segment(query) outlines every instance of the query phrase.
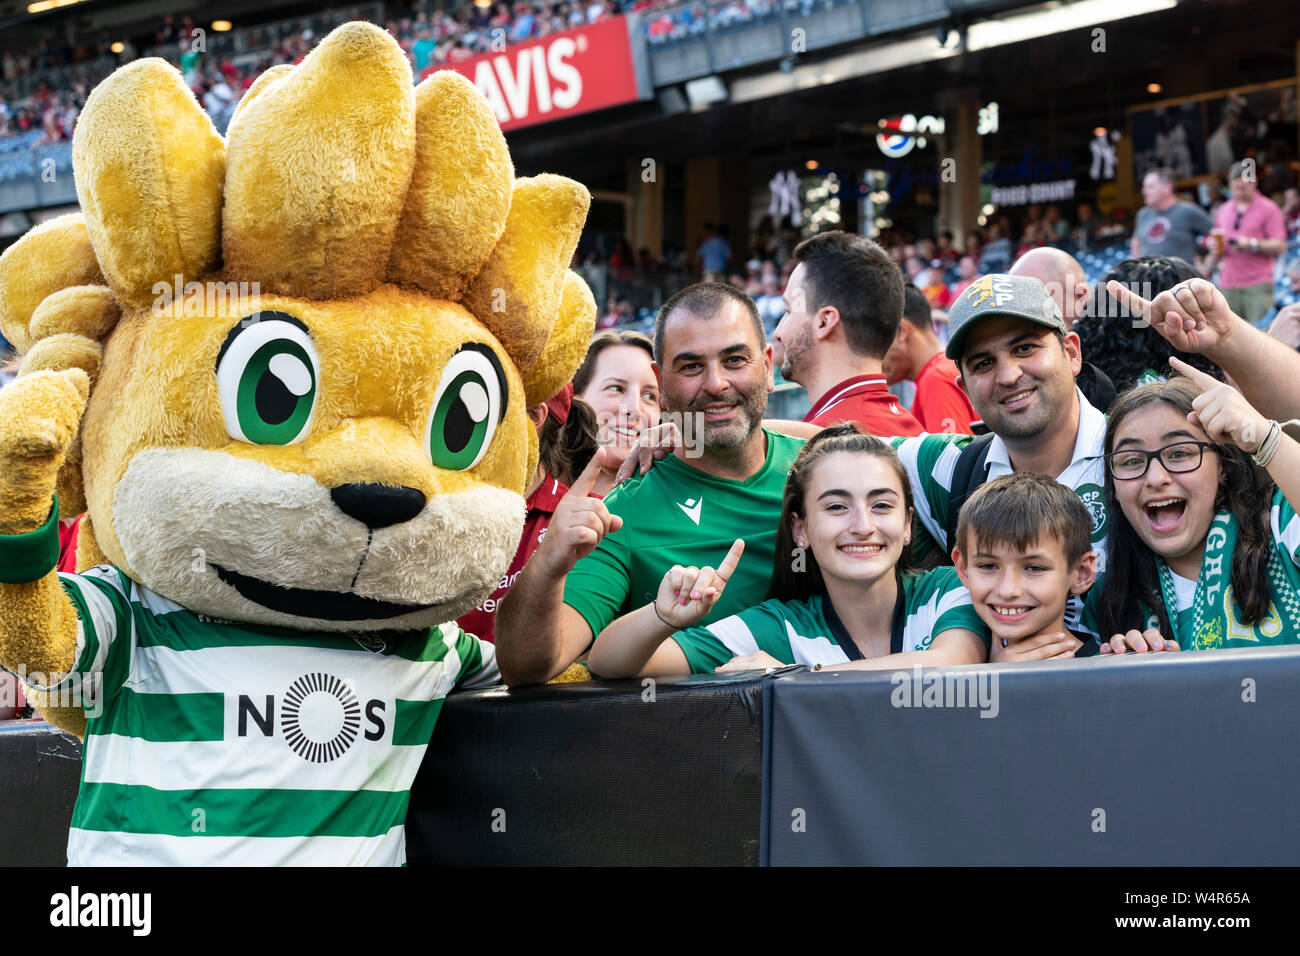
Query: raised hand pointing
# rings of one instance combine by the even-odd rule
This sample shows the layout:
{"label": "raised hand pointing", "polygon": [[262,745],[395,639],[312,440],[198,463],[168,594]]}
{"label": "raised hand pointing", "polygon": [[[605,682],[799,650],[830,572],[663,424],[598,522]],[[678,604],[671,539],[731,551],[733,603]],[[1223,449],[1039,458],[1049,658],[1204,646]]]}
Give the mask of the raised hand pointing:
{"label": "raised hand pointing", "polygon": [[607,533],[618,530],[622,524],[622,518],[611,514],[601,499],[592,497],[590,493],[605,462],[608,452],[605,447],[600,447],[587,466],[570,487],[559,503],[533,561],[542,561],[545,569],[554,577],[566,575],[580,559],[593,551]]}
{"label": "raised hand pointing", "polygon": [[1192,278],[1179,283],[1149,300],[1114,279],[1107,283],[1106,290],[1119,303],[1127,308],[1134,316],[1143,318],[1177,350],[1191,353],[1208,354],[1219,348],[1244,321],[1231,310],[1221,292],[1208,279]]}
{"label": "raised hand pointing", "polygon": [[1193,401],[1193,411],[1187,416],[1190,422],[1203,428],[1213,441],[1234,443],[1245,452],[1254,453],[1270,428],[1269,421],[1253,408],[1238,390],[1227,384],[1219,381],[1175,357],[1170,357],[1170,366],[1190,380],[1202,393]]}
{"label": "raised hand pointing", "polygon": [[708,614],[723,592],[737,566],[744,549],[744,539],[736,539],[717,569],[709,567],[704,568],[673,566],[662,579],[655,601],[655,609],[661,620],[677,628],[690,626]]}

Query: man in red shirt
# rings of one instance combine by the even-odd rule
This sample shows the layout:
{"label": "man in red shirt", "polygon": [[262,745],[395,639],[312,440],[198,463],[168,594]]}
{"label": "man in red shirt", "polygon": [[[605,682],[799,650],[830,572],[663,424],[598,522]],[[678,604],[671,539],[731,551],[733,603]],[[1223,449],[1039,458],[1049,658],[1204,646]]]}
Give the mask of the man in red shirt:
{"label": "man in red shirt", "polygon": [[960,374],[955,364],[946,357],[933,328],[931,304],[921,290],[910,284],[905,287],[903,318],[894,341],[883,360],[883,368],[888,384],[893,385],[905,379],[915,382],[916,394],[911,411],[926,432],[972,433],[972,424],[979,419],[964,389],[958,384]]}
{"label": "man in red shirt", "polygon": [[823,427],[852,421],[866,432],[877,436],[911,436],[923,433],[921,425],[888,390],[881,363],[895,337],[903,312],[903,280],[896,265],[879,245],[868,239],[836,230],[812,236],[794,249],[793,261],[797,263],[783,296],[786,312],[773,333],[773,344],[783,377],[804,386],[813,404],[803,421]]}

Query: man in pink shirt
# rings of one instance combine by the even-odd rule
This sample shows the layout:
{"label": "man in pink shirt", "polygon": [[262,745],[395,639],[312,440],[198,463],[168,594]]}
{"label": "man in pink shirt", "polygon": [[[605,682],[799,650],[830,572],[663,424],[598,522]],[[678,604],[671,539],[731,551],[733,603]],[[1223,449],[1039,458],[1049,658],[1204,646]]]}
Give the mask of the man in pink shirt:
{"label": "man in pink shirt", "polygon": [[1286,234],[1282,212],[1276,203],[1258,192],[1254,176],[1254,166],[1236,162],[1228,175],[1233,198],[1221,206],[1216,217],[1216,228],[1225,235],[1223,257],[1215,256],[1211,264],[1221,262],[1218,284],[1232,310],[1252,324],[1257,323],[1273,306],[1273,273],[1276,258],[1286,250]]}

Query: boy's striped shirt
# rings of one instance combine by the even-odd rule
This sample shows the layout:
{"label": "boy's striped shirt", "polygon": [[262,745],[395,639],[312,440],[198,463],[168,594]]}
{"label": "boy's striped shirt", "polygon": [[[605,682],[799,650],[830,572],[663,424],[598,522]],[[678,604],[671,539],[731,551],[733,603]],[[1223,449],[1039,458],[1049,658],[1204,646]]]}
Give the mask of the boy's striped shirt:
{"label": "boy's striped shirt", "polygon": [[146,865],[404,864],[404,823],[410,791],[445,696],[454,688],[498,683],[493,647],[449,623],[422,631],[346,635],[244,625],[196,614],[132,581],[114,567],[97,567],[79,575],[59,575],[79,614],[76,667],[60,686],[71,686],[79,675],[97,675],[97,684],[81,692],[88,713],[82,776],[69,842],[69,864]]}

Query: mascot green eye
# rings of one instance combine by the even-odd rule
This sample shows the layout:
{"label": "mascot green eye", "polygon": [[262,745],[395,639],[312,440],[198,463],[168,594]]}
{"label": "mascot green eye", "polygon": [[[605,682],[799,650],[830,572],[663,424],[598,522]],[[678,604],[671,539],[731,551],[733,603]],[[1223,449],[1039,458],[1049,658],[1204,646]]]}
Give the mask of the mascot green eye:
{"label": "mascot green eye", "polygon": [[507,389],[503,370],[495,354],[486,346],[476,343],[463,345],[449,361],[439,383],[428,425],[428,452],[434,465],[444,470],[457,471],[471,468],[481,460],[505,411],[504,397]]}
{"label": "mascot green eye", "polygon": [[307,329],[295,318],[284,313],[264,312],[250,316],[231,332],[218,357],[217,374],[219,393],[228,434],[235,439],[261,445],[288,445],[300,441],[307,432],[316,401],[319,372],[319,360]]}

